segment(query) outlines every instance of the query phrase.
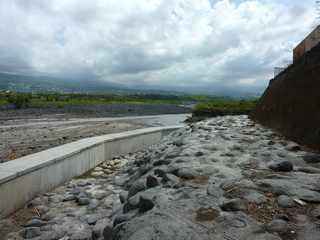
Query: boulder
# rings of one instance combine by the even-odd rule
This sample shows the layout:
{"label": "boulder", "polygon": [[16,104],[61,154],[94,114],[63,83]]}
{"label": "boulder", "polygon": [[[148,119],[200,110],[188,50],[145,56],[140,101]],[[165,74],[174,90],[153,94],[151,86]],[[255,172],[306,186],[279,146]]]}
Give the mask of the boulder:
{"label": "boulder", "polygon": [[133,183],[128,192],[128,196],[129,198],[133,196],[139,192],[144,191],[146,189],[145,182],[146,181],[141,180],[137,180],[137,181]]}
{"label": "boulder", "polygon": [[286,208],[290,208],[295,206],[295,204],[292,198],[289,197],[285,195],[280,195],[277,199],[278,205],[281,207]]}
{"label": "boulder", "polygon": [[313,154],[309,153],[311,154],[307,154],[303,156],[303,160],[307,163],[313,164],[316,163],[320,163],[320,154]]}
{"label": "boulder", "polygon": [[158,180],[155,176],[151,175],[148,175],[146,179],[146,186],[147,188],[151,188],[155,187],[159,185],[159,181]]}
{"label": "boulder", "polygon": [[270,164],[269,167],[271,170],[281,172],[289,172],[293,170],[293,164],[289,161],[281,161],[281,162]]}

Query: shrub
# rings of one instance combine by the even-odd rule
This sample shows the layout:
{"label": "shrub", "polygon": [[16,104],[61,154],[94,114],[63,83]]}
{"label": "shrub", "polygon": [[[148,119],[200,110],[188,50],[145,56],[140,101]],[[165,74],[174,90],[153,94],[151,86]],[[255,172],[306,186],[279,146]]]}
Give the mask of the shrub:
{"label": "shrub", "polygon": [[12,93],[8,95],[7,98],[8,103],[13,104],[18,109],[24,108],[28,108],[30,105],[31,100],[32,96],[29,94],[24,94]]}
{"label": "shrub", "polygon": [[193,111],[193,115],[196,116],[213,116],[231,115],[248,114],[254,109],[256,105],[256,101],[249,101],[239,100],[241,101],[233,100],[215,100],[213,101],[205,102],[197,104],[194,108]]}

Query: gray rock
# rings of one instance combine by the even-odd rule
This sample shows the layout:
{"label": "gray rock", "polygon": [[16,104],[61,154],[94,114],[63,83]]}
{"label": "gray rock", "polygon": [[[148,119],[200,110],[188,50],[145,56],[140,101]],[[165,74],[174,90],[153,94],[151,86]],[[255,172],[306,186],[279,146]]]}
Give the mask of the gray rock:
{"label": "gray rock", "polygon": [[220,187],[215,185],[215,183],[211,182],[208,185],[207,190],[207,194],[213,197],[218,198],[222,197],[224,192]]}
{"label": "gray rock", "polygon": [[92,234],[91,230],[85,230],[87,231],[83,231],[77,232],[75,233],[70,236],[70,240],[92,240]]}
{"label": "gray rock", "polygon": [[181,184],[180,178],[179,178],[176,176],[172,174],[168,173],[167,175],[166,173],[162,180],[162,183],[166,183],[166,185],[171,187],[174,188],[178,188]]}
{"label": "gray rock", "polygon": [[198,157],[203,156],[205,154],[203,152],[199,151],[195,153],[195,156]]}
{"label": "gray rock", "polygon": [[259,204],[257,205],[267,202],[267,198],[262,194],[254,190],[246,190],[244,195],[243,198],[249,202]]}
{"label": "gray rock", "polygon": [[41,231],[39,227],[30,227],[23,229],[20,233],[21,236],[26,239],[29,239],[37,237],[41,235]]}
{"label": "gray rock", "polygon": [[77,200],[80,198],[89,198],[89,195],[85,192],[80,192],[77,196]]}
{"label": "gray rock", "polygon": [[73,188],[70,192],[70,194],[77,195],[81,193],[81,189],[76,187],[77,188]]}
{"label": "gray rock", "polygon": [[154,170],[154,174],[159,177],[164,177],[167,172],[167,168],[157,168],[155,169]]}
{"label": "gray rock", "polygon": [[281,207],[286,208],[290,208],[295,206],[295,204],[292,198],[289,197],[285,195],[280,195],[277,199],[278,205]]}
{"label": "gray rock", "polygon": [[21,240],[25,239],[23,237],[18,234],[20,233],[15,232],[14,233],[10,233],[5,236],[6,238],[3,239],[10,240]]}
{"label": "gray rock", "polygon": [[136,214],[137,213],[131,212],[133,213],[124,214],[120,214],[115,217],[113,224],[114,227],[120,224],[128,221],[132,219]]}
{"label": "gray rock", "polygon": [[293,170],[293,164],[291,162],[287,161],[283,161],[269,165],[269,168],[272,170],[282,172],[289,172]]}
{"label": "gray rock", "polygon": [[308,154],[307,154],[303,156],[303,160],[307,163],[311,163],[312,164],[316,163],[320,163],[320,154],[314,154],[310,153]]}
{"label": "gray rock", "polygon": [[35,218],[33,219],[32,219],[25,224],[25,227],[41,227],[47,224],[47,222],[43,221],[40,219]]}
{"label": "gray rock", "polygon": [[140,195],[139,206],[139,212],[143,213],[148,211],[152,209],[154,206],[155,205],[154,200],[155,197],[151,194],[142,194]]}
{"label": "gray rock", "polygon": [[126,191],[122,191],[119,195],[120,202],[123,203],[127,201],[128,197],[128,192]]}
{"label": "gray rock", "polygon": [[[204,230],[199,226],[179,215],[175,212],[165,211],[150,211],[146,214],[139,217],[134,218],[129,221],[124,222],[113,229],[112,235],[113,239],[122,240],[148,240],[152,239],[171,240],[209,240]],[[112,238],[108,238],[106,239],[111,240]]]}
{"label": "gray rock", "polygon": [[151,188],[155,187],[159,185],[159,181],[158,180],[155,176],[151,175],[148,175],[146,179],[146,186],[147,188]]}
{"label": "gray rock", "polygon": [[114,184],[117,186],[124,186],[126,184],[127,180],[126,176],[115,176],[113,180]]}
{"label": "gray rock", "polygon": [[320,218],[320,207],[317,207],[313,209],[310,211],[310,216],[314,219],[318,221]]}
{"label": "gray rock", "polygon": [[40,240],[44,239],[45,240],[56,240],[60,239],[58,240],[62,239],[64,234],[60,232],[52,231],[44,231],[44,232],[42,231],[40,238]]}
{"label": "gray rock", "polygon": [[99,219],[100,217],[96,214],[91,215],[87,216],[87,219],[86,220],[89,225],[93,225],[96,224],[96,223]]}
{"label": "gray rock", "polygon": [[320,203],[320,193],[315,191],[307,190],[308,189],[304,190],[300,190],[299,199],[305,201],[305,202],[314,203]]}
{"label": "gray rock", "polygon": [[233,199],[225,202],[220,206],[223,211],[243,211],[247,210],[247,202],[241,199]]}
{"label": "gray rock", "polygon": [[73,194],[68,194],[64,196],[63,200],[64,202],[69,201],[73,201],[77,199],[75,195]]}
{"label": "gray rock", "polygon": [[78,203],[80,206],[89,205],[90,203],[90,199],[88,198],[86,198],[82,197],[84,198],[80,198],[78,199]]}
{"label": "gray rock", "polygon": [[291,143],[287,145],[286,149],[289,151],[295,152],[300,151],[302,150],[300,146],[300,145],[293,143]]}
{"label": "gray rock", "polygon": [[103,231],[103,236],[104,240],[111,240],[115,239],[113,237],[113,229],[112,225],[109,225],[105,227]]}
{"label": "gray rock", "polygon": [[180,140],[176,140],[173,142],[173,146],[174,145],[178,147],[180,147],[184,145],[184,143],[183,139],[178,139]]}
{"label": "gray rock", "polygon": [[319,168],[311,167],[300,167],[296,169],[298,171],[311,174],[318,174],[320,173],[320,169]]}
{"label": "gray rock", "polygon": [[71,218],[63,223],[63,227],[67,232],[68,236],[70,236],[70,240],[92,240],[92,230],[90,226],[87,223],[74,219]]}
{"label": "gray rock", "polygon": [[108,219],[102,219],[98,221],[97,221],[92,230],[92,236],[93,240],[98,240],[103,237],[103,232],[106,227],[111,226],[112,226],[112,224],[110,220]]}
{"label": "gray rock", "polygon": [[155,161],[153,164],[153,166],[156,166],[167,165],[171,163],[171,160],[167,159],[163,159],[161,160]]}
{"label": "gray rock", "polygon": [[288,223],[286,221],[279,219],[274,219],[268,224],[266,226],[267,231],[271,233],[278,233],[282,234],[286,233],[290,230],[289,227]]}
{"label": "gray rock", "polygon": [[140,196],[140,194],[136,194],[136,195],[128,199],[128,201],[124,204],[123,208],[123,212],[126,213],[128,212],[136,209],[139,208]]}
{"label": "gray rock", "polygon": [[283,240],[278,236],[276,236],[269,233],[260,233],[262,234],[256,233],[258,234],[253,234],[247,238],[245,239],[248,240]]}
{"label": "gray rock", "polygon": [[320,203],[320,193],[316,191],[313,191],[307,188],[305,184],[301,184],[301,181],[300,181],[296,179],[265,179],[257,182],[258,186],[265,191],[269,191],[275,194],[282,195],[294,196],[301,200],[308,202],[316,203]]}
{"label": "gray rock", "polygon": [[128,196],[129,198],[133,196],[139,192],[144,191],[146,189],[145,182],[146,181],[141,180],[137,180],[139,181],[134,182],[130,188],[128,194]]}
{"label": "gray rock", "polygon": [[89,210],[95,210],[100,204],[100,202],[96,199],[92,199],[89,204],[88,209]]}
{"label": "gray rock", "polygon": [[199,175],[193,168],[188,168],[184,167],[186,168],[182,168],[178,170],[177,176],[184,179],[193,179]]}
{"label": "gray rock", "polygon": [[83,181],[79,181],[77,184],[77,186],[81,187],[85,187],[86,186],[91,185],[91,183],[85,180],[81,180]]}
{"label": "gray rock", "polygon": [[111,191],[100,191],[94,194],[94,198],[98,199],[96,200],[101,200],[110,195],[111,193]]}

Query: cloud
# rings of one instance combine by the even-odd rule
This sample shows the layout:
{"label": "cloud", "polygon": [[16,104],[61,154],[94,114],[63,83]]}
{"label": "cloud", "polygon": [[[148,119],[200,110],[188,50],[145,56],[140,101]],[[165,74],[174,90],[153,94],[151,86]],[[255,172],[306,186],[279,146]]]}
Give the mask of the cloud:
{"label": "cloud", "polygon": [[232,89],[243,89],[249,92],[263,89],[271,77],[275,66],[280,66],[290,59],[292,55],[291,50],[314,26],[315,13],[312,0],[302,1],[282,1],[252,0],[248,1],[214,0],[132,0],[128,1],[110,0],[106,1],[102,0],[89,1],[85,0],[52,0],[44,1],[40,0],[26,1],[14,0],[8,1],[0,0],[0,71],[21,72],[41,72],[49,74],[57,74],[69,77],[82,75],[93,76],[102,80],[130,85],[170,89],[213,91]]}

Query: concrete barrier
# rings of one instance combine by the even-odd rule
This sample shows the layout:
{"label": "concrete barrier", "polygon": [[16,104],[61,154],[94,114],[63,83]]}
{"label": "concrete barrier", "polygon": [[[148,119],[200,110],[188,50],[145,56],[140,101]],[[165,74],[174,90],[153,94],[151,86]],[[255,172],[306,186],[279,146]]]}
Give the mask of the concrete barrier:
{"label": "concrete barrier", "polygon": [[46,192],[54,188],[75,177],[83,174],[101,163],[114,157],[145,149],[145,148],[160,142],[163,137],[173,131],[183,126],[172,126],[170,127],[155,127],[95,137],[84,139],[23,157],[15,160],[0,164],[0,219],[5,217],[16,210],[22,207],[38,194]]}

